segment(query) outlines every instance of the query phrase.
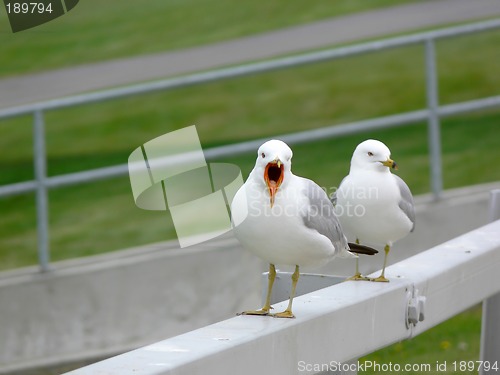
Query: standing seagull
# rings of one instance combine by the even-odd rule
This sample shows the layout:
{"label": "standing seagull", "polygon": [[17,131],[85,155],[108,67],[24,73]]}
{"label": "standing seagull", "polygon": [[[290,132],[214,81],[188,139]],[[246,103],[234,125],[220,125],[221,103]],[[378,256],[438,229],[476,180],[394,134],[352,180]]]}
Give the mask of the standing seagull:
{"label": "standing seagull", "polygon": [[[292,150],[283,142],[278,140],[270,140],[259,148],[255,166],[244,185],[237,191],[231,206],[232,217],[235,235],[244,248],[270,263],[266,302],[262,309],[242,313],[249,315],[269,315],[271,294],[276,274],[275,264],[295,266],[295,271],[292,276],[292,287],[288,306],[285,311],[273,315],[274,317],[293,318],[292,304],[298,279],[299,279],[299,266],[318,267],[325,264],[336,256],[348,258],[357,256],[350,252],[347,240],[335,215],[333,206],[326,194],[317,184],[308,179],[296,176],[291,171]],[[375,254],[375,250],[361,246],[354,246],[353,250],[360,253]]]}
{"label": "standing seagull", "polygon": [[390,281],[385,277],[385,270],[390,249],[393,243],[406,236],[415,229],[415,212],[412,194],[406,183],[399,177],[391,173],[390,169],[397,169],[396,163],[390,158],[391,154],[389,148],[382,142],[375,140],[366,140],[356,147],[351,160],[350,172],[342,181],[332,199],[341,224],[346,231],[356,236],[356,243],[380,244],[384,246],[385,254],[382,272],[378,278],[369,279],[361,275],[356,260],[356,274],[350,279],[357,280],[368,280],[382,282]]}

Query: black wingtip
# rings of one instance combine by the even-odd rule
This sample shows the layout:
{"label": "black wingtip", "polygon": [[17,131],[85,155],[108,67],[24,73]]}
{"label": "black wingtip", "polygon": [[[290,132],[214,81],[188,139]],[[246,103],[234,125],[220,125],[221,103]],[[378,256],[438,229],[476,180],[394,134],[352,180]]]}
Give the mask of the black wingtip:
{"label": "black wingtip", "polygon": [[350,250],[350,252],[358,254],[369,255],[374,255],[378,253],[378,251],[372,248],[367,246],[361,245],[354,243],[348,243]]}

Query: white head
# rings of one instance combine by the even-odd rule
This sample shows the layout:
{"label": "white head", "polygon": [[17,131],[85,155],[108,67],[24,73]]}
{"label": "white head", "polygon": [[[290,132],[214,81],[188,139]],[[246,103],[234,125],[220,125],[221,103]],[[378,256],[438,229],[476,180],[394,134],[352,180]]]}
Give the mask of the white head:
{"label": "white head", "polygon": [[383,143],[377,140],[369,139],[359,144],[354,151],[351,161],[351,170],[369,170],[385,172],[389,172],[389,168],[397,169],[397,164],[390,157],[391,153],[388,147]]}
{"label": "white head", "polygon": [[266,142],[259,147],[255,167],[253,173],[255,173],[258,180],[267,187],[270,197],[271,208],[273,206],[276,194],[279,188],[284,184],[286,184],[291,173],[291,160],[293,153],[289,146],[281,140],[271,140]]}

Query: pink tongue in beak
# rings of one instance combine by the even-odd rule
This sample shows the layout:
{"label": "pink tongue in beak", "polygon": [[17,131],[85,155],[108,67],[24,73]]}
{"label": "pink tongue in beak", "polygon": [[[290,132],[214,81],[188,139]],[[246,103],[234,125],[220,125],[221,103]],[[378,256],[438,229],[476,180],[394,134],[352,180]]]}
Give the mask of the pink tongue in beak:
{"label": "pink tongue in beak", "polygon": [[268,186],[270,194],[270,203],[271,207],[274,205],[275,197],[277,191],[279,186],[276,181],[271,180],[270,182],[269,180]]}
{"label": "pink tongue in beak", "polygon": [[281,184],[281,181],[268,180],[267,182],[270,196],[270,204],[272,208],[273,206],[275,201],[275,197],[278,190]]}

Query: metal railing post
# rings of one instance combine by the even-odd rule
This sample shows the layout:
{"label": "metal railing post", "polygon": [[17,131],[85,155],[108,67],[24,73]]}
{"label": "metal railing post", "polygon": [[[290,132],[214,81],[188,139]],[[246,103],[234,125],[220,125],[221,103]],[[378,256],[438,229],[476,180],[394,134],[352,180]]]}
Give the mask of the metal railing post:
{"label": "metal railing post", "polygon": [[44,119],[42,110],[38,110],[33,113],[34,118],[33,129],[34,155],[34,171],[36,183],[36,201],[37,223],[37,236],[38,254],[40,269],[43,273],[49,271],[49,258],[48,209],[48,195],[46,183],[47,175],[45,140]]}
{"label": "metal railing post", "polygon": [[[480,355],[480,360],[493,365],[500,357],[500,322],[498,318],[500,315],[500,293],[499,293],[483,301],[481,338]],[[489,217],[492,222],[500,219],[500,189],[491,191]],[[492,369],[484,366],[479,370],[479,375],[484,375],[498,373]],[[498,361],[496,365],[500,365]]]}
{"label": "metal railing post", "polygon": [[435,200],[439,199],[443,188],[442,175],[441,146],[440,127],[440,122],[438,114],[439,103],[438,102],[438,89],[437,74],[435,52],[435,43],[433,39],[427,39],[425,43],[426,86],[427,106],[429,114],[428,121],[428,138],[429,148],[431,189]]}

